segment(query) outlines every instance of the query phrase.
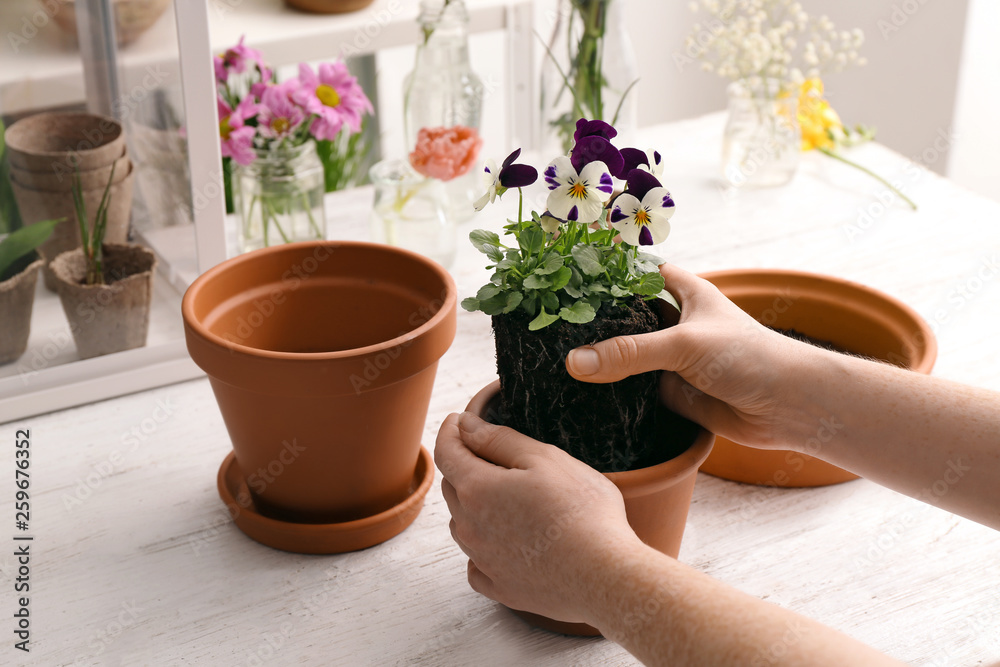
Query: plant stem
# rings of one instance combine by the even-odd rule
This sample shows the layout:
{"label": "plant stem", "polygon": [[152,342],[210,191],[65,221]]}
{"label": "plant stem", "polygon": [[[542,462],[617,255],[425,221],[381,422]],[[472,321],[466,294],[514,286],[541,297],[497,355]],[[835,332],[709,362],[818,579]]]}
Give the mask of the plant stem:
{"label": "plant stem", "polygon": [[867,168],[846,158],[826,148],[821,147],[817,147],[817,150],[830,157],[840,161],[861,171],[876,179],[887,187],[907,203],[914,211],[917,210],[917,205],[909,198],[885,179]]}

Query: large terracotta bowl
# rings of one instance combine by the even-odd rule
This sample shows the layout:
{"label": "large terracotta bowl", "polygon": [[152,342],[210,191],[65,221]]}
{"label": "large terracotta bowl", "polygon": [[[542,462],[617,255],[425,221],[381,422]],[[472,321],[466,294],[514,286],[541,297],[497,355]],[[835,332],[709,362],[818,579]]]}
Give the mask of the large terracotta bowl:
{"label": "large terracotta bowl", "polygon": [[[660,464],[636,470],[604,474],[622,493],[630,526],[644,543],[674,558],[678,555],[699,467],[711,451],[715,435],[685,420],[690,427],[691,446],[678,456]],[[554,632],[583,636],[598,636],[601,632],[588,624],[563,622],[539,615],[518,610],[511,610],[531,625]],[[500,414],[500,383],[499,379],[486,386],[473,397],[466,409],[487,421],[497,421],[496,416]]]}
{"label": "large terracotta bowl", "polygon": [[[937,344],[932,330],[916,311],[891,296],[860,284],[830,276],[798,271],[770,269],[737,269],[702,274],[738,306],[760,322],[779,329],[792,329],[818,340],[828,341],[844,350],[896,364],[929,375],[937,355]],[[718,436],[714,449],[700,469],[704,472],[737,482],[783,487],[807,487],[828,485],[856,479],[857,475],[810,456],[787,450],[761,450],[740,445]]]}

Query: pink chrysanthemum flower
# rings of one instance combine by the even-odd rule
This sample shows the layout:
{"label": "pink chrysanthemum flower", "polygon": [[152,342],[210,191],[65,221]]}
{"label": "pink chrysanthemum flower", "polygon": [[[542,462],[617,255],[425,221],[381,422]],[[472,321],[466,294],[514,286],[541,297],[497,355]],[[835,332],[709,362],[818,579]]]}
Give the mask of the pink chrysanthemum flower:
{"label": "pink chrysanthemum flower", "polygon": [[257,114],[257,108],[252,99],[247,97],[239,103],[235,110],[230,108],[221,98],[217,99],[222,156],[231,158],[241,165],[248,165],[254,161],[256,157],[252,144],[256,132],[255,128],[245,125],[246,120]]}
{"label": "pink chrysanthemum flower", "polygon": [[218,56],[213,57],[214,68],[217,80],[225,83],[228,79],[229,72],[243,74],[251,64],[256,64],[263,69],[263,58],[260,51],[244,45],[245,36],[241,36],[237,44]]}
{"label": "pink chrysanthemum flower", "polygon": [[473,165],[483,142],[475,128],[458,125],[450,128],[439,127],[419,129],[416,148],[409,155],[410,163],[416,171],[427,177],[448,181],[467,173]]}
{"label": "pink chrysanthemum flower", "polygon": [[281,139],[291,136],[307,117],[305,111],[293,101],[291,95],[298,86],[298,80],[292,79],[281,84],[269,86],[262,94],[258,114],[258,128],[262,136],[271,139]]}
{"label": "pink chrysanthemum flower", "polygon": [[373,107],[355,77],[351,75],[343,62],[319,64],[318,74],[306,63],[299,64],[299,88],[293,95],[293,99],[310,113],[317,116],[310,128],[311,133],[318,139],[334,140],[345,123],[353,133],[361,130],[362,115],[373,112]]}

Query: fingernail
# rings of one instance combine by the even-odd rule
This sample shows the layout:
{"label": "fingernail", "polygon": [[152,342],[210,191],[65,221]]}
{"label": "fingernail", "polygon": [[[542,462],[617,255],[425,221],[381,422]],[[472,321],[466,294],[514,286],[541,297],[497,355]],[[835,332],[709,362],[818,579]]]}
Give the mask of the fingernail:
{"label": "fingernail", "polygon": [[483,422],[479,417],[472,413],[465,411],[459,417],[459,426],[461,430],[468,433],[472,433],[479,429]]}
{"label": "fingernail", "polygon": [[583,347],[572,350],[568,356],[568,362],[571,369],[576,375],[591,375],[597,372],[600,368],[600,363],[599,354],[593,349],[589,347]]}

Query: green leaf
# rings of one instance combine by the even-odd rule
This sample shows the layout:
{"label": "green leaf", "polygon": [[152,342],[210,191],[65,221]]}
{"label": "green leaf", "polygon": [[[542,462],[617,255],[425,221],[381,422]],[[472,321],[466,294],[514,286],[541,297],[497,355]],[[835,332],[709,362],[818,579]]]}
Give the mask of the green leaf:
{"label": "green leaf", "polygon": [[558,290],[568,286],[572,273],[570,267],[562,266],[550,278],[552,283],[551,288],[553,291]]}
{"label": "green leaf", "polygon": [[516,309],[523,299],[523,293],[514,291],[507,294],[506,301],[506,305],[502,312],[506,314],[511,312]]}
{"label": "green leaf", "polygon": [[655,295],[660,299],[670,304],[679,312],[682,310],[679,303],[676,299],[669,291],[663,290],[659,294]]}
{"label": "green leaf", "polygon": [[551,287],[551,281],[548,279],[531,273],[523,282],[524,287],[531,289],[545,289]]}
{"label": "green leaf", "polygon": [[564,320],[572,323],[581,324],[592,321],[596,315],[596,311],[590,304],[585,301],[578,301],[570,307],[563,307],[559,312],[559,317]]}
{"label": "green leaf", "polygon": [[538,292],[533,292],[526,295],[520,305],[520,309],[527,315],[532,317],[536,314],[538,305]]}
{"label": "green leaf", "polygon": [[557,295],[553,292],[550,291],[541,293],[541,302],[544,308],[554,312],[559,309],[560,303]]}
{"label": "green leaf", "polygon": [[501,289],[500,287],[494,284],[487,284],[480,288],[476,295],[476,299],[481,301],[489,299],[500,293]]}
{"label": "green leaf", "polygon": [[471,232],[469,236],[470,240],[476,249],[481,252],[486,253],[484,246],[489,245],[496,247],[501,245],[498,234],[487,230],[478,229]]}
{"label": "green leaf", "polygon": [[608,287],[603,284],[599,283],[591,283],[584,286],[583,291],[586,294],[606,294],[610,291]]}
{"label": "green leaf", "polygon": [[521,231],[518,237],[519,246],[526,257],[536,255],[542,248],[544,244],[544,231],[539,228],[532,227]]}
{"label": "green leaf", "polygon": [[9,234],[0,244],[0,276],[3,276],[6,271],[16,260],[33,251],[47,240],[57,225],[66,219],[61,218],[56,220],[47,220],[28,225]]}
{"label": "green leaf", "polygon": [[463,309],[470,312],[474,312],[480,310],[480,304],[479,300],[473,297],[469,297],[462,300],[461,305]]}
{"label": "green leaf", "polygon": [[492,262],[499,263],[504,259],[504,253],[498,246],[490,244],[483,244],[482,250]]}
{"label": "green leaf", "polygon": [[571,253],[581,270],[586,274],[590,276],[596,276],[603,272],[602,257],[597,249],[589,245],[573,246]]}
{"label": "green leaf", "polygon": [[540,275],[549,275],[563,268],[564,268],[564,259],[557,253],[553,252],[546,255],[542,264],[542,265],[535,269],[533,273]]}
{"label": "green leaf", "polygon": [[611,293],[613,297],[620,298],[625,297],[631,294],[630,290],[623,288],[616,284],[611,285]]}
{"label": "green leaf", "polygon": [[489,316],[501,314],[506,307],[506,298],[502,295],[498,295],[484,301],[480,301],[480,310]]}
{"label": "green leaf", "polygon": [[654,296],[660,293],[664,288],[664,278],[658,273],[651,272],[645,274],[640,277],[638,283],[634,286],[632,290],[634,294],[648,296]]}
{"label": "green leaf", "polygon": [[580,298],[584,295],[581,290],[571,284],[568,284],[563,287],[564,292],[574,298]]}
{"label": "green leaf", "polygon": [[536,331],[552,324],[560,319],[558,315],[548,313],[543,307],[538,316],[529,323],[529,331]]}

